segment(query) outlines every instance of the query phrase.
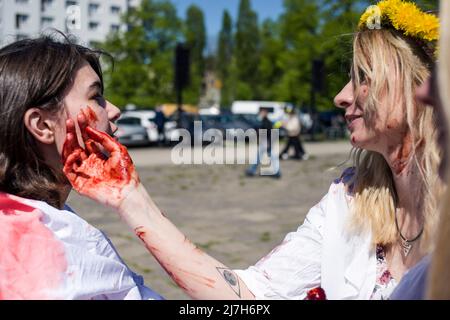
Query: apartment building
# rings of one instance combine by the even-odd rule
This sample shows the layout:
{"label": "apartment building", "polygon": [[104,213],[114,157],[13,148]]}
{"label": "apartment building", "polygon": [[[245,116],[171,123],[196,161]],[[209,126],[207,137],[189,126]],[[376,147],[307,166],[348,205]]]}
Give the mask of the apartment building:
{"label": "apartment building", "polygon": [[110,32],[115,32],[127,27],[121,23],[121,18],[124,13],[131,8],[139,5],[139,0],[0,0],[0,41],[2,45],[21,39],[38,35],[41,32],[53,28],[57,29],[67,34],[72,34],[76,36],[81,44],[91,46],[98,42],[104,41]]}

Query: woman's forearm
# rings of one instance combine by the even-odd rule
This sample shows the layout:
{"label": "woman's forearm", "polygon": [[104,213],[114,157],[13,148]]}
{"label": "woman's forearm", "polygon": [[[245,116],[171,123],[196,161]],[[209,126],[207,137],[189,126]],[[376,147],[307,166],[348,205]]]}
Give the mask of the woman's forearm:
{"label": "woman's forearm", "polygon": [[120,215],[133,230],[160,264],[177,284],[181,288],[191,297],[195,299],[254,299],[253,295],[233,271],[198,248],[165,217],[150,198],[142,185],[139,185],[137,191],[130,194],[123,203],[119,210]]}

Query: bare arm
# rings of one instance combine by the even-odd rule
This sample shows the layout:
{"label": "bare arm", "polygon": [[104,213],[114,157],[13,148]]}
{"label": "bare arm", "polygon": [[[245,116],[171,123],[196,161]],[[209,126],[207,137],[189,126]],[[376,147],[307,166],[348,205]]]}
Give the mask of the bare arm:
{"label": "bare arm", "polygon": [[120,215],[134,231],[160,264],[177,284],[181,288],[191,297],[195,299],[254,299],[253,295],[235,273],[229,268],[204,252],[197,247],[164,216],[151,199],[142,185],[139,185],[136,191],[129,195],[119,210]]}
{"label": "bare arm", "polygon": [[[254,299],[253,295],[239,278],[232,270],[199,249],[164,216],[152,200],[141,183],[126,149],[111,137],[88,126],[86,117],[80,115],[78,121],[86,148],[81,148],[76,137],[74,120],[67,120],[67,136],[63,152],[64,172],[75,189],[80,193],[102,204],[112,207],[143,242],[145,246],[177,284],[181,288],[191,297],[195,299]],[[110,155],[105,157],[100,149],[101,145]]]}

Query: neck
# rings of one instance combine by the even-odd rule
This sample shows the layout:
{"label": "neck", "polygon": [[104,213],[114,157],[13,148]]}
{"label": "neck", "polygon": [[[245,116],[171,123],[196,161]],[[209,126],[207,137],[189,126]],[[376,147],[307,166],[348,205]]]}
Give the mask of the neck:
{"label": "neck", "polygon": [[392,171],[395,189],[397,194],[397,216],[399,227],[403,235],[410,238],[416,236],[423,226],[423,182],[418,168],[414,160],[411,134],[408,130],[395,145],[388,146],[387,150],[383,154]]}
{"label": "neck", "polygon": [[60,195],[60,202],[61,204],[59,209],[63,209],[69,195],[72,189],[72,188],[70,185],[70,184],[61,188]]}

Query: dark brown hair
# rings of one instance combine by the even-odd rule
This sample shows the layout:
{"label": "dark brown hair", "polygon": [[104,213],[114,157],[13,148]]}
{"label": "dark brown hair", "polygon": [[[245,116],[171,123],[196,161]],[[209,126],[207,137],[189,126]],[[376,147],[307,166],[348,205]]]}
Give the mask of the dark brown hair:
{"label": "dark brown hair", "polygon": [[77,44],[72,40],[62,34],[58,33],[62,39],[58,40],[56,34],[50,35],[43,35],[38,38],[21,40],[0,48],[0,191],[27,198],[45,201],[55,207],[61,207],[59,191],[62,185],[68,183],[62,172],[57,172],[45,163],[44,158],[40,152],[33,137],[24,125],[23,119],[26,111],[33,106],[51,112],[58,112],[63,106],[63,100],[73,82],[76,73],[83,63],[88,62],[97,74],[103,84],[102,72],[99,58],[103,52],[92,50]]}

